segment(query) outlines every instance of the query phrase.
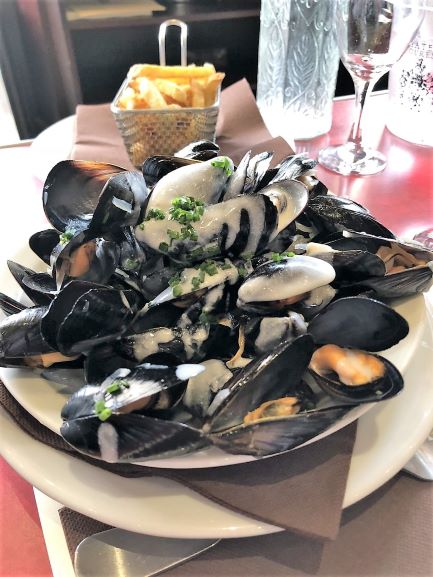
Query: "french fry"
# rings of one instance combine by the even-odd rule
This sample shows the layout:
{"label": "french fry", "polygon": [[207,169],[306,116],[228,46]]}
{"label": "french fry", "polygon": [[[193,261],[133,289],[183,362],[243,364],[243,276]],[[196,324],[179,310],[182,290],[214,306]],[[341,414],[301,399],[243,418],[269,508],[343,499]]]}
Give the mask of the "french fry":
{"label": "french fry", "polygon": [[202,66],[161,66],[146,64],[136,64],[131,67],[127,75],[128,84],[119,97],[117,103],[119,107],[127,110],[144,109],[158,109],[169,108],[173,109],[187,107],[201,108],[211,106],[215,103],[218,90],[225,75],[216,71],[212,64],[206,63]]}
{"label": "french fry", "polygon": [[205,105],[205,96],[203,86],[201,83],[194,80],[192,80],[191,83],[192,97],[191,102],[191,106],[197,108],[203,108]]}
{"label": "french fry", "polygon": [[173,77],[190,78],[204,78],[209,76],[215,72],[215,68],[211,65],[201,66],[190,65],[185,67],[183,66],[162,66],[156,65],[145,64],[141,65],[135,65],[132,78],[145,77],[152,79],[159,78],[169,78]]}
{"label": "french fry", "polygon": [[185,84],[179,85],[168,80],[158,78],[153,81],[155,85],[163,96],[165,98],[169,97],[175,102],[185,107],[188,106],[190,95],[191,90],[189,85]]}

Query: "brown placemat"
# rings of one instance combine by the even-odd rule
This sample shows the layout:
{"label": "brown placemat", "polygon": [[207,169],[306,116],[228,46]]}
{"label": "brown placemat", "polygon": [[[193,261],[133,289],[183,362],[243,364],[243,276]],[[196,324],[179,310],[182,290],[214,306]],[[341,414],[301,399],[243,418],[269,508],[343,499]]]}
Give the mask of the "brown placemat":
{"label": "brown placemat", "polygon": [[[265,536],[240,539],[225,539],[209,550],[185,564],[164,572],[167,577],[284,577],[299,576],[310,577],[432,577],[433,570],[433,483],[422,482],[400,474],[366,499],[346,510],[343,514],[340,533],[336,540],[325,542],[304,538],[289,531]],[[85,538],[110,527],[64,507],[59,513],[72,561],[78,544]]]}
{"label": "brown placemat", "polygon": [[[221,153],[230,157],[236,164],[249,149],[256,153],[269,150],[274,152],[273,165],[293,152],[288,143],[281,137],[273,138],[267,129],[260,114],[250,87],[245,79],[234,84],[222,91],[220,103],[220,111],[217,125],[216,140],[221,148]],[[130,162],[120,134],[115,123],[109,104],[98,105],[78,105],[76,112],[76,122],[74,140],[70,156],[71,159],[107,162],[132,170],[133,166]]]}
{"label": "brown placemat", "polygon": [[194,470],[160,469],[127,464],[110,464],[78,453],[57,435],[42,425],[17,402],[4,385],[0,382],[0,404],[21,428],[33,438],[47,445],[112,473],[128,477],[158,476],[171,479],[230,509],[301,534],[317,538],[334,539],[338,532],[347,478],[356,431],[356,424],[351,425],[311,445],[280,456],[239,465]]}

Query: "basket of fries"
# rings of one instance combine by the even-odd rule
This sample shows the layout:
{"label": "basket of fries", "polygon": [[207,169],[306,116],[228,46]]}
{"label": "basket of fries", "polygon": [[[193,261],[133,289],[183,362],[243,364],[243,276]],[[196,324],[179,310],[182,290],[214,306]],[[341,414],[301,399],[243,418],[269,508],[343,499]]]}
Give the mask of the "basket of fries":
{"label": "basket of fries", "polygon": [[[191,142],[199,140],[214,140],[219,106],[220,89],[224,74],[215,71],[214,65],[208,64],[187,66],[186,51],[187,25],[180,21],[172,19],[161,24],[159,32],[159,43],[160,65],[144,64],[135,64],[130,69],[111,105],[111,109],[132,163],[138,168],[148,156],[163,154],[171,155]],[[165,37],[167,26],[175,25],[181,27],[181,66],[167,66],[165,60]]]}

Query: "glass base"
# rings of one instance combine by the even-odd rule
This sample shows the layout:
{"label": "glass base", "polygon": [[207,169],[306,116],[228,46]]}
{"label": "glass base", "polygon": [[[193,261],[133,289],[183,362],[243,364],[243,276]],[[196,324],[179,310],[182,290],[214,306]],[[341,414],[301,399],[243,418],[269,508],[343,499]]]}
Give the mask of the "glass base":
{"label": "glass base", "polygon": [[343,175],[370,175],[375,174],[383,170],[386,165],[386,157],[381,153],[372,149],[360,147],[351,141],[343,145],[328,147],[320,151],[318,157],[319,163],[328,169]]}

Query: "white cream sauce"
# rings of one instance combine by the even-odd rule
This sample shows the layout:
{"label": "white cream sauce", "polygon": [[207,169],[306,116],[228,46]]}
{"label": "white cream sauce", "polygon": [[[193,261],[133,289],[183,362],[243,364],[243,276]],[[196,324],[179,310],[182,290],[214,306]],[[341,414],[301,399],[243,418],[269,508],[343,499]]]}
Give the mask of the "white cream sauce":
{"label": "white cream sauce", "polygon": [[327,245],[319,243],[311,242],[305,245],[306,248],[305,253],[308,256],[314,256],[318,254],[320,254],[336,252],[333,248]]}
{"label": "white cream sauce", "polygon": [[[226,281],[233,285],[237,282],[239,275],[238,268],[229,261],[231,260],[225,259],[224,264],[231,266],[229,268],[224,269],[217,265],[217,272],[213,275],[206,274],[203,282],[196,288],[193,287],[192,280],[199,275],[199,271],[194,268],[184,268],[181,274],[179,286],[182,291],[181,296],[195,292],[199,290],[210,288],[219,285],[223,285]],[[152,306],[158,305],[178,297],[174,296],[172,287],[169,287],[155,297],[149,304]],[[221,292],[223,289],[221,286]]]}
{"label": "white cream sauce", "polygon": [[267,317],[263,318],[260,324],[259,333],[255,342],[255,347],[258,353],[270,352],[276,346],[282,342],[287,340],[291,340],[297,336],[306,333],[307,329],[303,316],[292,311],[289,316],[283,317]]}
{"label": "white cream sauce", "polygon": [[[181,196],[189,196],[201,200],[206,204],[210,204],[217,202],[226,183],[230,175],[222,168],[211,165],[216,161],[225,159],[228,157],[218,157],[197,164],[193,164],[181,167],[169,173],[159,180],[152,192],[148,205],[147,211],[151,208],[157,208],[166,211],[171,207],[171,203],[174,198]],[[233,172],[233,163],[230,161],[231,172]]]}
{"label": "white cream sauce", "polygon": [[313,289],[308,296],[303,302],[309,306],[316,305],[320,305],[326,301],[328,304],[334,297],[337,291],[329,285],[324,285],[324,286]]}
{"label": "white cream sauce", "polygon": [[328,284],[334,280],[335,276],[335,272],[332,266],[324,261],[312,257],[299,255],[289,258],[283,262],[284,267],[276,267],[274,274],[265,274],[247,279],[241,286],[238,292],[239,301],[244,302],[267,302],[287,299],[291,297],[309,292],[318,287]]}
{"label": "white cream sauce", "polygon": [[139,334],[132,337],[134,340],[133,353],[137,361],[140,361],[155,353],[160,352],[159,345],[171,342],[175,337],[174,332],[169,328],[162,327],[150,330],[144,333]]}
{"label": "white cream sauce", "polygon": [[190,408],[197,407],[200,414],[204,415],[208,409],[212,395],[218,392],[225,383],[232,377],[232,373],[225,365],[223,361],[215,359],[209,359],[201,363],[204,367],[204,371],[197,376],[190,378],[184,395],[182,401],[184,405]]}
{"label": "white cream sauce", "polygon": [[207,339],[209,335],[209,325],[194,325],[189,329],[184,329],[182,332],[181,339],[183,343],[186,356],[187,360],[191,358]]}
{"label": "white cream sauce", "polygon": [[119,437],[118,439],[118,434],[114,426],[107,422],[102,422],[99,427],[97,433],[98,443],[101,455],[102,460],[108,462],[113,463],[117,462],[119,458],[118,447]]}

